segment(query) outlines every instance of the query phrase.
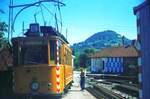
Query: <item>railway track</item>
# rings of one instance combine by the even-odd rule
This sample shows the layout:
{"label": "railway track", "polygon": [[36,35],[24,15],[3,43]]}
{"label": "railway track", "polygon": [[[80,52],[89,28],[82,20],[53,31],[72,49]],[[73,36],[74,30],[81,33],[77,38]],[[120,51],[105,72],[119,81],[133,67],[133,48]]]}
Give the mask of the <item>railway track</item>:
{"label": "railway track", "polygon": [[102,84],[107,86],[111,86],[113,90],[114,89],[115,89],[121,92],[123,92],[131,96],[138,97],[139,93],[139,86],[140,85],[131,83],[123,82],[121,80],[121,83],[118,79],[117,81],[112,80],[114,81],[108,80],[103,80],[105,81],[100,80],[102,81],[96,80],[97,83]]}
{"label": "railway track", "polygon": [[96,84],[93,84],[93,87],[88,87],[87,90],[97,98],[100,99],[124,99],[126,98],[122,96],[109,90],[108,89],[103,87]]}
{"label": "railway track", "polygon": [[120,82],[129,82],[127,81],[132,82],[136,82],[137,84],[138,78],[134,76],[124,76],[112,74],[93,74],[87,73],[86,75],[87,77],[91,77],[95,79],[99,79],[112,80],[113,82],[113,80],[117,82],[119,81]]}
{"label": "railway track", "polygon": [[89,83],[90,81],[89,86],[87,89],[92,94],[97,98],[100,99],[137,99],[139,95],[138,93],[139,91],[138,84],[135,84],[133,83],[129,80],[121,80],[123,79],[119,80],[119,79],[116,80],[112,79],[114,80],[110,79],[96,79],[93,77],[91,77]]}

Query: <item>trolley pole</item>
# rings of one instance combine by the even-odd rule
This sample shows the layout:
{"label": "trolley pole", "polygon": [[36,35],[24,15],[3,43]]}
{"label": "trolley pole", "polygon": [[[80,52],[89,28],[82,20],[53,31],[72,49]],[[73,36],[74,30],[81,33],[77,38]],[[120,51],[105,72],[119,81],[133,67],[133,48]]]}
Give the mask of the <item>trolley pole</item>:
{"label": "trolley pole", "polygon": [[[13,4],[13,0],[10,0],[9,8],[9,12],[8,27],[8,39],[10,42],[10,38],[11,39],[13,35],[15,22],[19,14],[26,9],[30,7],[35,6],[38,4],[45,2],[51,2],[60,4],[61,6],[65,6],[65,4],[56,0],[40,0],[34,3],[27,4],[15,5]],[[13,17],[13,9],[16,8],[22,8],[16,13]]]}

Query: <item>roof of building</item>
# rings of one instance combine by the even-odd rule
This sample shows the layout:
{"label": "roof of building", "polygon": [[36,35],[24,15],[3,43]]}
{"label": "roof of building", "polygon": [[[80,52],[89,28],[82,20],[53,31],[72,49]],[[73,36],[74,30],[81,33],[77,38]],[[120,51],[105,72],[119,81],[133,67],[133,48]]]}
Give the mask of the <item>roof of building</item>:
{"label": "roof of building", "polygon": [[129,46],[123,47],[125,46],[121,46],[119,47],[114,47],[102,49],[102,50],[92,55],[91,54],[91,58],[106,57],[138,57],[138,53],[137,49],[133,46]]}
{"label": "roof of building", "polygon": [[145,6],[149,4],[147,3],[149,2],[145,1],[139,5],[135,7],[134,7],[133,11],[134,9],[134,14],[137,14],[135,13],[144,7]]}

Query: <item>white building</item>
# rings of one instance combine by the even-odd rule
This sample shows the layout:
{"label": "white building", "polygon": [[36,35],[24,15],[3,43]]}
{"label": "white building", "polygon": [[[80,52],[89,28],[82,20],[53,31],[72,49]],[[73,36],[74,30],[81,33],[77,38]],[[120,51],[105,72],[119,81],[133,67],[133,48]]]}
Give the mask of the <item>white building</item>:
{"label": "white building", "polygon": [[135,65],[137,64],[137,60],[138,54],[136,48],[133,46],[126,46],[128,47],[120,46],[122,47],[118,47],[106,48],[98,52],[91,56],[91,72],[94,73],[121,73],[126,72],[128,71],[128,67],[131,65]]}

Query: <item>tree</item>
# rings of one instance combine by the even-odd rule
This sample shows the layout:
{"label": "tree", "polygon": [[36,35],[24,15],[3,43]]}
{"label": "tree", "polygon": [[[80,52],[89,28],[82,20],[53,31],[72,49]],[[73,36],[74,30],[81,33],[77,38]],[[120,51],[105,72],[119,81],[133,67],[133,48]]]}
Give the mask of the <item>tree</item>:
{"label": "tree", "polygon": [[94,54],[95,52],[95,50],[91,48],[87,48],[89,49],[85,49],[84,52],[85,53],[88,55]]}
{"label": "tree", "polygon": [[80,67],[86,68],[87,67],[87,63],[86,65],[88,58],[88,57],[86,53],[83,53],[79,55],[79,63]]}
{"label": "tree", "polygon": [[6,23],[5,22],[1,22],[0,20],[0,49],[7,41],[5,37],[4,38],[4,33],[7,32],[7,27],[8,27]]}
{"label": "tree", "polygon": [[77,70],[79,67],[79,55],[76,55],[74,61],[74,65]]}
{"label": "tree", "polygon": [[[9,26],[4,22],[0,20],[0,49],[6,42],[7,44],[7,41],[5,37],[4,36],[5,32],[7,32],[7,28]],[[0,10],[0,14],[4,14],[5,13],[1,8]]]}
{"label": "tree", "polygon": [[85,49],[82,54],[79,55],[79,63],[80,67],[87,68],[91,65],[90,59],[90,55],[94,54],[95,52],[95,50],[93,49]]}

